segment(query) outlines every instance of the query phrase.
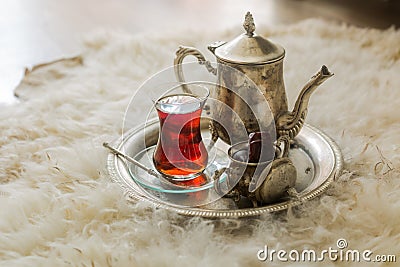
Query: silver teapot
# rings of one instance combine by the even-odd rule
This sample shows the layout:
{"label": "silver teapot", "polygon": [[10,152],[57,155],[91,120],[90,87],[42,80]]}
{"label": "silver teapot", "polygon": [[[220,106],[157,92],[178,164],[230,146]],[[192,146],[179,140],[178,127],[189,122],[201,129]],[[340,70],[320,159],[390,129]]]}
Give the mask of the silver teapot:
{"label": "silver teapot", "polygon": [[[319,70],[302,89],[295,103],[293,110],[289,112],[283,77],[283,62],[285,55],[285,51],[283,47],[270,41],[255,33],[255,26],[252,15],[247,11],[243,25],[245,32],[229,42],[215,42],[207,47],[216,56],[217,68],[213,67],[211,63],[207,61],[200,51],[192,47],[179,46],[174,62],[176,76],[179,82],[184,82],[182,63],[184,58],[189,55],[195,56],[200,64],[205,65],[208,71],[217,76],[217,83],[214,94],[217,99],[223,102],[235,111],[242,121],[248,133],[260,131],[260,125],[255,120],[250,107],[243,103],[243,99],[239,97],[228,88],[234,87],[239,88],[249,86],[243,83],[243,79],[227,78],[226,65],[243,73],[250,78],[261,92],[268,103],[275,124],[276,136],[276,157],[272,164],[271,169],[267,177],[261,177],[259,181],[247,181],[241,184],[240,188],[236,188],[241,195],[254,195],[253,200],[260,202],[271,202],[271,195],[281,195],[277,192],[271,192],[271,188],[277,188],[281,190],[294,187],[295,177],[288,179],[286,185],[276,185],[283,173],[296,177],[296,171],[294,166],[288,158],[290,143],[302,128],[307,114],[308,103],[311,95],[320,84],[333,75],[325,65]],[[219,138],[230,145],[231,141],[226,130],[218,122],[213,121],[210,126],[214,142]],[[264,123],[270,123],[267,119]]]}

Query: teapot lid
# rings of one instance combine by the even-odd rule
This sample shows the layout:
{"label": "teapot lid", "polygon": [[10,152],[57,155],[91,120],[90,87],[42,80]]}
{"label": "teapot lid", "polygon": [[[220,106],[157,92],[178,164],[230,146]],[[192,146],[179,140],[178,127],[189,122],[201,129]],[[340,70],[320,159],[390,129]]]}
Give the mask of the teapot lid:
{"label": "teapot lid", "polygon": [[281,59],[285,56],[285,51],[283,47],[268,40],[254,33],[255,27],[253,18],[250,12],[247,12],[243,26],[246,31],[247,32],[240,35],[234,39],[216,48],[214,52],[215,56],[220,59],[231,63],[246,64],[256,64],[271,63]]}

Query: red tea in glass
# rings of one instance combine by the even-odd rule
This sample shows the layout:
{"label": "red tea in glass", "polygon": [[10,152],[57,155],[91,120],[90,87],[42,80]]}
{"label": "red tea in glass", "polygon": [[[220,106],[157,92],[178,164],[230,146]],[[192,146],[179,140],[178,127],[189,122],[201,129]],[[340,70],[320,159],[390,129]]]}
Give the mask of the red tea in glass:
{"label": "red tea in glass", "polygon": [[160,123],[160,131],[158,143],[153,156],[153,160],[155,167],[160,173],[169,178],[177,180],[183,180],[192,179],[200,174],[206,168],[208,160],[208,154],[201,135],[200,122],[202,109],[208,95],[208,90],[204,88],[207,92],[204,98],[193,94],[178,94],[170,95],[160,98],[156,103],[156,107]]}

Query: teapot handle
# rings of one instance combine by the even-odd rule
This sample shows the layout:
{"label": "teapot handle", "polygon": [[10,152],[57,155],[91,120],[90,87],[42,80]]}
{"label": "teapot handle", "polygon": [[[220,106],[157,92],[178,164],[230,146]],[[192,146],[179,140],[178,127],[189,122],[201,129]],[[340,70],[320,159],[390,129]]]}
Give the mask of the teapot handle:
{"label": "teapot handle", "polygon": [[[184,46],[180,46],[176,52],[176,55],[174,61],[174,65],[175,75],[178,81],[184,83],[185,81],[182,67],[182,63],[185,57],[189,55],[192,55],[196,57],[200,65],[205,65],[205,66],[209,72],[215,75],[217,74],[217,69],[213,67],[209,61],[205,59],[203,55],[198,49],[191,47]],[[188,93],[190,93],[190,91],[184,84],[183,86],[183,90]]]}

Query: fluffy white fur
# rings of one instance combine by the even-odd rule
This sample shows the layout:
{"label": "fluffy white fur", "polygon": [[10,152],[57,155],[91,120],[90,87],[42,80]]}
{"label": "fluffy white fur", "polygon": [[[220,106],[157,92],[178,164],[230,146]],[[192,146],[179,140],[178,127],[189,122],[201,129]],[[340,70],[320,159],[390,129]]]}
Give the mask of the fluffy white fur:
{"label": "fluffy white fur", "polygon": [[[301,87],[323,63],[336,74],[312,95],[307,121],[323,130],[337,142],[343,151],[346,171],[329,189],[324,195],[292,210],[251,219],[229,220],[212,220],[184,217],[167,211],[155,209],[145,203],[127,203],[119,186],[110,182],[105,168],[107,151],[101,146],[102,142],[112,140],[120,134],[123,113],[133,92],[147,77],[172,64],[175,49],[179,44],[192,45],[205,49],[207,43],[216,40],[228,40],[239,34],[239,30],[216,33],[199,34],[183,32],[162,36],[135,36],[104,32],[93,35],[85,42],[86,50],[82,53],[83,65],[76,61],[59,62],[38,68],[28,74],[16,92],[22,100],[19,104],[1,109],[0,134],[0,266],[268,266],[270,262],[258,262],[256,252],[266,245],[272,249],[335,248],[337,238],[346,238],[351,249],[370,249],[376,254],[396,254],[400,262],[400,138],[399,116],[400,98],[400,31],[392,28],[384,31],[357,28],[329,23],[319,20],[309,20],[290,26],[272,28],[262,34],[286,47],[285,79],[290,104],[293,104]],[[334,263],[341,265],[365,266],[360,263]],[[292,266],[309,266],[309,263],[291,263]],[[138,123],[142,117],[138,106]],[[326,265],[335,264],[327,260]]]}

